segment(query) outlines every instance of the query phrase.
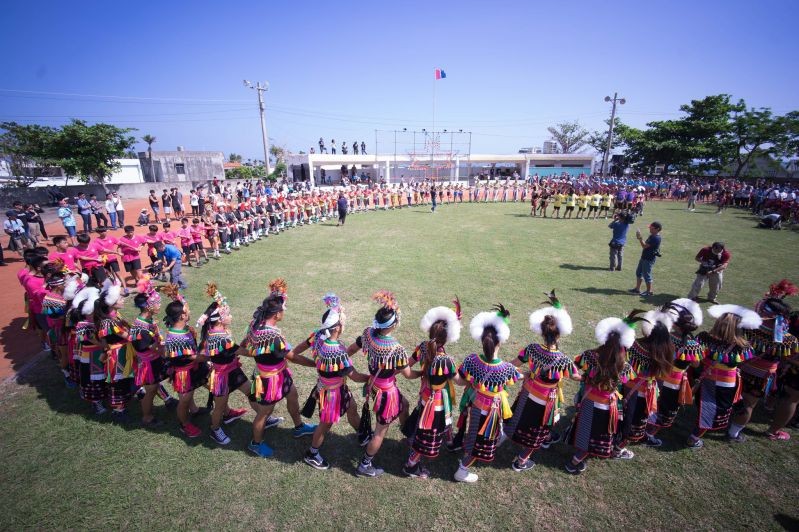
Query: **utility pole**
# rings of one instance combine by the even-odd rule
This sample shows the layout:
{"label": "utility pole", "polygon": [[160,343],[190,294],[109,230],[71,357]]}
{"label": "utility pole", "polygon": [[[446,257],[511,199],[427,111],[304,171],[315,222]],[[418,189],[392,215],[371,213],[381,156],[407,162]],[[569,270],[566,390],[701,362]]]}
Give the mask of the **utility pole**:
{"label": "utility pole", "polygon": [[263,96],[263,92],[267,91],[269,87],[269,83],[264,81],[263,85],[259,80],[254,87],[249,80],[244,80],[243,83],[247,87],[257,91],[258,99],[263,143],[265,172],[267,176],[271,173],[269,159],[269,145],[265,117],[265,108]]}
{"label": "utility pole", "polygon": [[614,93],[613,99],[607,95],[604,99],[605,102],[612,102],[612,108],[607,146],[604,154],[601,175],[606,178],[607,166],[608,160],[612,144],[614,125],[617,101],[620,105],[624,105],[627,101],[623,98],[618,98],[618,94]]}

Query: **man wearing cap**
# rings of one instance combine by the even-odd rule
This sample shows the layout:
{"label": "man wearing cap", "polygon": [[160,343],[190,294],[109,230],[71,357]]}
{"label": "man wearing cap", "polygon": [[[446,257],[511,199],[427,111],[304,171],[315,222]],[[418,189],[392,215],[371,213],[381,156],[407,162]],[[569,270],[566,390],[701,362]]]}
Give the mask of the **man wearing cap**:
{"label": "man wearing cap", "polygon": [[711,246],[703,247],[696,256],[695,260],[700,263],[700,267],[696,272],[696,277],[687,297],[695,301],[706,282],[709,282],[708,300],[712,303],[717,304],[717,297],[723,282],[723,272],[727,267],[731,258],[730,252],[726,250],[724,242],[714,242]]}
{"label": "man wearing cap", "polygon": [[[629,292],[638,293],[642,296],[650,296],[654,295],[652,288],[652,270],[657,257],[660,256],[660,249],[662,224],[657,221],[653,221],[648,227],[650,233],[647,239],[643,240],[640,230],[636,230],[636,237],[642,248],[642,253],[636,271],[636,286]],[[640,292],[642,282],[646,282],[646,291]]]}

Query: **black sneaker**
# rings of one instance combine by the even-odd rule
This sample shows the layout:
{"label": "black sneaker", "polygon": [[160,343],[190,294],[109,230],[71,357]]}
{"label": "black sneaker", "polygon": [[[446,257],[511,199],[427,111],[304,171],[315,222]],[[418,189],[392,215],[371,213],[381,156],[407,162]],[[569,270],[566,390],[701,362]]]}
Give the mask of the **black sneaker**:
{"label": "black sneaker", "polygon": [[314,455],[309,451],[307,451],[303,459],[304,462],[314,468],[320,470],[327,470],[330,466],[328,462],[319,454]]}
{"label": "black sneaker", "polygon": [[462,450],[462,444],[448,443],[445,445],[448,452],[452,453],[456,453]]}
{"label": "black sneaker", "polygon": [[375,478],[381,476],[384,472],[384,470],[379,468],[374,467],[371,463],[367,465],[360,463],[359,464],[356,471],[357,476]]}
{"label": "black sneaker", "polygon": [[695,450],[703,448],[705,442],[701,439],[697,439],[693,441],[689,439],[686,443],[687,448]]}
{"label": "black sneaker", "polygon": [[270,415],[267,419],[264,426],[264,430],[274,427],[282,423],[285,419],[284,417],[274,416]]}
{"label": "black sneaker", "polygon": [[518,457],[511,463],[511,468],[516,472],[521,472],[529,470],[533,468],[536,464],[532,459],[528,459],[522,463]]}
{"label": "black sneaker", "polygon": [[725,438],[728,443],[743,443],[747,441],[747,439],[745,435],[741,432],[737,435],[739,436],[734,437],[728,434],[727,434]]}
{"label": "black sneaker", "polygon": [[578,475],[582,473],[587,469],[587,465],[585,460],[580,461],[578,464],[574,464],[570,459],[565,466],[565,470],[569,473],[574,475]]}
{"label": "black sneaker", "polygon": [[157,418],[153,417],[150,421],[146,421],[142,420],[140,425],[144,428],[152,429],[157,428],[164,426],[164,422]]}
{"label": "black sneaker", "polygon": [[164,402],[165,406],[169,409],[175,409],[177,406],[179,402],[176,398],[169,396]]}
{"label": "black sneaker", "polygon": [[112,417],[112,422],[120,424],[127,424],[131,421],[126,411],[113,410],[111,413]]}
{"label": "black sneaker", "polygon": [[417,463],[417,464],[411,467],[404,465],[402,469],[403,474],[411,478],[420,478],[425,479],[429,478],[429,471],[421,466],[421,463]]}

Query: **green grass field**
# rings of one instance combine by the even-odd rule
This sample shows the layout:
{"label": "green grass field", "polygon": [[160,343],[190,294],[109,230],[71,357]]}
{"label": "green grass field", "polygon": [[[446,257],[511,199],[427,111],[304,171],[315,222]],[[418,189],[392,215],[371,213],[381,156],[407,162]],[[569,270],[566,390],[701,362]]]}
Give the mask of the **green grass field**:
{"label": "green grass field", "polygon": [[[772,443],[760,435],[769,419],[761,409],[756,412],[747,443],[733,446],[710,434],[702,451],[692,452],[681,447],[696,418],[693,408],[684,411],[658,450],[636,446],[634,461],[591,461],[585,475],[572,478],[561,469],[572,449],[562,444],[538,452],[534,470],[517,474],[508,467],[518,449],[510,442],[502,447],[494,464],[476,467],[480,482],[469,486],[452,482],[457,457],[445,453],[429,466],[433,475],[427,482],[402,478],[400,470],[408,452],[395,425],[374,462],[388,473],[376,480],[354,477],[354,464],[362,452],[344,421],[328,437],[321,451],[333,467],[328,471],[315,471],[300,461],[310,440],[294,441],[288,423],[267,433],[266,441],[276,449],[275,459],[263,460],[244,452],[250,436],[252,413],[226,429],[233,443],[221,449],[206,436],[189,442],[179,435],[174,417],[156,400],[156,413],[168,421],[165,429],[149,431],[92,417],[75,392],[66,389],[54,364],[45,359],[18,383],[5,383],[0,401],[1,529],[350,529],[643,529],[775,529],[799,526],[795,492],[799,481],[799,433],[790,442]],[[380,287],[396,292],[403,314],[397,337],[409,349],[423,338],[418,325],[424,311],[460,295],[465,321],[499,301],[511,310],[511,338],[500,354],[508,360],[533,339],[527,316],[544,301],[543,293],[555,288],[574,321],[574,334],[562,341],[562,351],[574,355],[594,345],[593,330],[597,320],[685,296],[693,279],[697,249],[715,240],[725,240],[733,255],[720,300],[752,306],[770,283],[785,276],[799,282],[799,233],[757,230],[753,219],[741,210],[715,215],[709,206],[687,214],[680,203],[652,203],[635,225],[643,230],[653,218],[664,223],[662,257],[655,266],[655,297],[644,299],[629,293],[640,251],[631,231],[623,272],[607,272],[608,221],[530,219],[523,204],[443,206],[434,216],[424,207],[351,216],[343,229],[330,222],[286,232],[190,272],[188,296],[195,319],[205,308],[204,283],[214,279],[233,307],[235,335],[240,338],[271,277],[284,276],[289,284],[288,312],[281,326],[292,344],[299,342],[316,326],[323,310],[322,294],[334,290],[341,298],[348,314],[347,340],[353,340],[371,321],[376,308],[369,296]],[[303,403],[316,378],[312,370],[295,366],[292,371]],[[460,358],[478,348],[465,329],[460,342],[448,348]],[[400,381],[400,386],[413,405],[419,381]],[[230,400],[235,407],[247,405],[240,393]],[[205,403],[206,391],[197,391],[197,403]],[[365,361],[356,354],[356,365],[364,371]],[[139,406],[131,405],[132,416],[138,418]],[[560,424],[571,418],[571,405]],[[287,415],[282,402],[275,412]],[[567,405],[575,388],[569,384]],[[208,418],[198,423],[206,431]]]}

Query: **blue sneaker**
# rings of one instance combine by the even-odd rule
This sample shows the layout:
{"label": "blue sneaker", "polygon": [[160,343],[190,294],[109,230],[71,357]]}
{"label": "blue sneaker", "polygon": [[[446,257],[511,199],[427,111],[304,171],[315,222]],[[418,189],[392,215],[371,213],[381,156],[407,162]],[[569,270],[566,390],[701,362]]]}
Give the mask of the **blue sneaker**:
{"label": "blue sneaker", "polygon": [[78,384],[69,377],[65,377],[64,380],[66,387],[70,389],[74,389],[78,387]]}
{"label": "blue sneaker", "polygon": [[261,442],[257,444],[251,441],[248,445],[248,450],[252,452],[258,456],[262,458],[269,458],[273,456],[273,452],[272,448],[268,446],[265,442]]}
{"label": "blue sneaker", "polygon": [[293,434],[294,438],[299,438],[305,436],[309,436],[313,434],[317,426],[318,425],[312,425],[304,423],[299,427],[293,428]]}

